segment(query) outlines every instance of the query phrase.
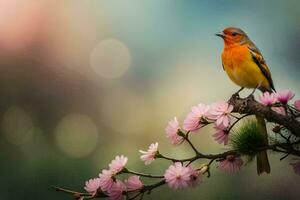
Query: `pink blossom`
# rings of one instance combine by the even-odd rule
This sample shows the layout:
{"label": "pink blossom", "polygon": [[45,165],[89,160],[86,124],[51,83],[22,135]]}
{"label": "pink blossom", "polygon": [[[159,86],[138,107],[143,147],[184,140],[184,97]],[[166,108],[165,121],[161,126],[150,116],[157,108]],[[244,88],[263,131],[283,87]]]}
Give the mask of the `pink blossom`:
{"label": "pink blossom", "polygon": [[170,121],[169,122],[165,130],[166,132],[167,137],[171,142],[174,145],[178,145],[183,142],[184,138],[183,137],[178,135],[178,134],[180,130],[179,124],[176,117]]}
{"label": "pink blossom", "polygon": [[101,171],[103,172],[99,174],[99,184],[101,188],[102,191],[107,191],[111,188],[114,183],[113,177],[114,173],[110,170],[105,170],[105,169]]}
{"label": "pink blossom", "polygon": [[126,188],[127,186],[127,191],[133,191],[141,189],[143,187],[143,183],[141,181],[139,176],[133,175],[135,176],[130,176],[126,181],[125,179]]}
{"label": "pink blossom", "polygon": [[142,156],[140,157],[142,161],[144,161],[146,165],[147,165],[154,161],[155,159],[155,157],[158,152],[158,144],[157,142],[152,144],[151,144],[148,149],[147,151],[140,150],[139,152],[143,154],[144,155],[140,155]]}
{"label": "pink blossom", "polygon": [[95,196],[97,193],[97,192],[100,188],[100,178],[93,178],[95,179],[91,179],[85,182],[85,186],[84,189],[89,193],[93,195],[91,196]]}
{"label": "pink blossom", "polygon": [[294,171],[297,175],[300,175],[300,161],[293,163],[291,163],[291,165]]}
{"label": "pink blossom", "polygon": [[200,171],[196,170],[189,166],[188,169],[189,167],[190,173],[189,171],[190,175],[190,181],[188,181],[188,185],[191,187],[195,187],[201,183],[202,181],[202,173],[201,175]]}
{"label": "pink blossom", "polygon": [[190,112],[185,119],[183,124],[184,130],[189,131],[193,131],[193,132],[201,128],[201,119],[205,117],[209,110],[209,107],[203,104],[200,104],[196,106],[191,107],[191,112]]}
{"label": "pink blossom", "polygon": [[220,170],[224,171],[225,172],[234,173],[240,170],[242,165],[243,165],[243,160],[239,157],[231,155],[228,155],[225,160],[220,161],[219,166]]}
{"label": "pink blossom", "polygon": [[108,195],[110,200],[123,200],[125,199],[123,193],[125,190],[126,192],[126,187],[124,183],[121,181],[119,180],[118,179],[108,191]]}
{"label": "pink blossom", "polygon": [[295,108],[300,111],[300,98],[298,101],[297,99],[294,103]]}
{"label": "pink blossom", "polygon": [[275,102],[276,104],[277,99],[274,93],[265,92],[264,94],[263,92],[263,95],[259,97],[259,102],[264,105],[266,106],[270,106],[274,104]]}
{"label": "pink blossom", "polygon": [[288,90],[284,90],[277,92],[275,95],[278,101],[282,103],[283,104],[289,103],[287,102],[292,99],[295,95],[292,91]]}
{"label": "pink blossom", "polygon": [[127,164],[128,158],[122,155],[120,156],[116,156],[114,160],[112,160],[112,161],[109,165],[110,170],[116,174],[124,169],[125,165]]}
{"label": "pink blossom", "polygon": [[180,189],[188,187],[191,179],[191,171],[189,167],[186,167],[181,164],[183,163],[177,162],[176,162],[167,169],[164,176],[166,181],[166,182],[170,188],[175,189]]}
{"label": "pink blossom", "polygon": [[221,126],[216,126],[214,127],[216,131],[216,132],[213,136],[215,140],[216,141],[220,144],[224,143],[222,144],[227,145],[229,140],[229,134],[226,129],[227,128],[225,128]]}
{"label": "pink blossom", "polygon": [[276,112],[282,115],[286,115],[286,112],[284,107],[272,107],[271,109]]}
{"label": "pink blossom", "polygon": [[220,102],[215,103],[211,105],[211,107],[209,111],[209,116],[207,117],[213,120],[216,120],[215,124],[217,125],[215,126],[221,126],[228,127],[230,123],[230,113],[232,112],[233,108],[233,106],[224,101],[220,101]]}

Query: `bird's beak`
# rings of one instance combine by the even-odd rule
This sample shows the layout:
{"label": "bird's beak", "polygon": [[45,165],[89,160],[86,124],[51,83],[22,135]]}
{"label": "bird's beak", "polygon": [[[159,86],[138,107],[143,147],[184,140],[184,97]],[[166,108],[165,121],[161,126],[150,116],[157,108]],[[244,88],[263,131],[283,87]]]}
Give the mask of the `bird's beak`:
{"label": "bird's beak", "polygon": [[222,38],[225,38],[225,34],[222,32],[218,33],[215,34],[215,35]]}

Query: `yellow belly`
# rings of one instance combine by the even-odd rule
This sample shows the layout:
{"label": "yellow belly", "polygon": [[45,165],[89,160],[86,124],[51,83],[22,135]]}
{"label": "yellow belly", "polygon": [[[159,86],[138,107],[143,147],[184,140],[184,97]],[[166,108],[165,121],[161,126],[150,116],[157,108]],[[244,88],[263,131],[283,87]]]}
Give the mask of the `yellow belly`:
{"label": "yellow belly", "polygon": [[247,54],[242,54],[247,56],[241,56],[240,53],[242,52],[237,52],[231,51],[233,52],[227,53],[222,55],[222,60],[224,68],[228,75],[231,80],[236,84],[242,87],[249,88],[255,88],[259,86],[262,86],[266,88],[270,88],[268,81],[262,73],[260,69],[252,59],[250,52]]}

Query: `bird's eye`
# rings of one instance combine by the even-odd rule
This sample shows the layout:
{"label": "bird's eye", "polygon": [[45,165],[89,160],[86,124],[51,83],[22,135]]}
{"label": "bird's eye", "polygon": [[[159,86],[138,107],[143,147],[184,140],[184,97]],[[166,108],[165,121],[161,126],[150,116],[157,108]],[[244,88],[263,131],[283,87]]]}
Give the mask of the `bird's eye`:
{"label": "bird's eye", "polygon": [[235,36],[239,33],[234,32],[233,31],[232,36]]}

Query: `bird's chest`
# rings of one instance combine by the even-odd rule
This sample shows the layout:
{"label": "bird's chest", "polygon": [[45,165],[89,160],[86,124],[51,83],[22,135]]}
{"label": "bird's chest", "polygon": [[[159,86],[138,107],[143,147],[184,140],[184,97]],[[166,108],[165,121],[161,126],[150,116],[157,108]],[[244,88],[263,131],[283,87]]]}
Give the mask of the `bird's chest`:
{"label": "bird's chest", "polygon": [[249,79],[251,78],[249,70],[251,71],[252,60],[251,55],[247,47],[246,48],[242,47],[240,48],[224,49],[223,53],[222,54],[222,61],[224,69],[227,73],[231,80],[237,84],[243,87],[247,87],[251,85],[252,87],[253,83],[249,84]]}
{"label": "bird's chest", "polygon": [[235,47],[237,48],[224,49],[223,53],[222,54],[222,62],[224,67],[226,71],[229,70],[233,71],[238,70],[240,70],[240,68],[243,68],[246,63],[250,60],[250,55],[249,51],[247,47]]}

